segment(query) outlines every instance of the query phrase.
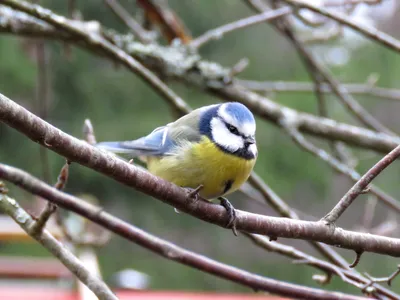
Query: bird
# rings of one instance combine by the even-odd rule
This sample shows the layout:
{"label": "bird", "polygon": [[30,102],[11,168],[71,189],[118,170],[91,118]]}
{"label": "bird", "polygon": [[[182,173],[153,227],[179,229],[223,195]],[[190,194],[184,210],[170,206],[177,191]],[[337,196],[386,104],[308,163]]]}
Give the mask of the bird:
{"label": "bird", "polygon": [[244,105],[238,102],[227,102],[200,107],[164,126],[156,128],[148,135],[135,140],[125,141],[112,141],[100,142],[96,146],[111,152],[121,154],[126,154],[133,158],[139,158],[145,162],[150,173],[189,190],[191,195],[196,194],[202,198],[211,201],[218,198],[222,206],[227,210],[229,219],[227,224],[237,236],[236,225],[236,214],[232,205],[224,196],[233,193],[246,181],[254,167],[258,154],[255,137],[256,129],[255,119],[251,111]]}

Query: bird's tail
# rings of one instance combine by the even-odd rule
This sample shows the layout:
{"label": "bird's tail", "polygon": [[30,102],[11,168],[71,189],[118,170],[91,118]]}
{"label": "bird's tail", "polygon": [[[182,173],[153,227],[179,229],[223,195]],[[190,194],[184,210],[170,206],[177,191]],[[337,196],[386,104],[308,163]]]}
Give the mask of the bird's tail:
{"label": "bird's tail", "polygon": [[130,154],[134,156],[135,156],[138,154],[136,150],[126,146],[123,142],[116,141],[114,142],[101,142],[96,144],[95,146],[101,149],[103,149],[114,153],[123,154]]}

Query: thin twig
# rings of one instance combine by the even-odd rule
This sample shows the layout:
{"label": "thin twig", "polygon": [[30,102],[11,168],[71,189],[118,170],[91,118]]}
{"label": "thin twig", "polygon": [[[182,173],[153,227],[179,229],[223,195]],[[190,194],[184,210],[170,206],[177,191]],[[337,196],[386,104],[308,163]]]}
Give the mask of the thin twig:
{"label": "thin twig", "polygon": [[108,287],[105,283],[95,276],[92,275],[80,261],[79,259],[74,256],[71,252],[60,243],[46,230],[38,231],[33,230],[35,222],[27,212],[21,208],[15,200],[0,192],[0,210],[14,219],[14,220],[25,232],[31,236],[56,257],[82,282],[100,299],[109,300],[119,300]]}
{"label": "thin twig", "polygon": [[142,43],[146,44],[152,42],[154,39],[154,35],[152,32],[148,32],[135,20],[119,2],[118,0],[104,0],[105,2],[116,16],[123,21],[126,26],[137,36]]}
{"label": "thin twig", "polygon": [[199,48],[208,42],[215,40],[221,39],[226,33],[232,32],[236,30],[241,29],[257,24],[267,21],[272,21],[278,18],[291,13],[291,8],[286,7],[275,10],[265,12],[258,15],[252,16],[242,19],[233,22],[214,29],[206,32],[200,36],[190,42],[189,47],[195,48]]}
{"label": "thin twig", "polygon": [[305,37],[302,40],[303,43],[308,45],[313,44],[325,43],[326,42],[335,40],[339,38],[343,35],[343,30],[342,26],[338,25],[334,25],[327,29],[313,32],[311,36]]}
{"label": "thin twig", "polygon": [[[40,233],[43,229],[53,213],[57,211],[57,207],[54,203],[48,202],[47,202],[45,207],[32,227],[32,231],[36,233]],[[69,169],[70,162],[68,160],[65,165],[62,168],[58,177],[57,181],[55,185],[55,188],[59,190],[63,190],[64,189],[68,179]],[[66,231],[61,221],[61,216],[57,213],[56,220],[60,228],[63,229],[64,233]]]}
{"label": "thin twig", "polygon": [[355,268],[359,263],[361,259],[361,257],[363,253],[362,251],[356,251],[356,256],[354,260],[349,267],[351,268]]}
{"label": "thin twig", "polygon": [[[271,242],[265,237],[258,235],[245,233],[244,235],[250,239],[254,243],[267,251],[277,253],[289,258],[295,259],[294,263],[300,263],[308,265],[314,267],[330,274],[338,275],[343,281],[355,286],[360,289],[364,289],[366,284],[370,283],[370,280],[356,273],[351,270],[341,268],[335,265],[317,258],[313,256],[303,252],[291,246],[289,246],[276,242]],[[390,292],[383,294],[387,297],[394,299],[398,299],[397,295],[395,295]],[[370,288],[369,292],[375,294],[377,290],[378,286],[373,286],[375,293]],[[320,282],[318,277],[316,280]],[[320,283],[326,283],[325,281]]]}
{"label": "thin twig", "polygon": [[390,287],[392,282],[400,273],[400,265],[398,265],[397,268],[397,270],[391,274],[391,275],[387,277],[377,278],[372,277],[367,273],[364,274],[372,281],[366,286],[369,286],[374,283],[380,283],[387,282],[387,283]]}
{"label": "thin twig", "polygon": [[363,190],[368,187],[372,180],[377,176],[387,167],[400,156],[400,145],[393,150],[385,156],[358,180],[358,181],[342,198],[338,203],[322,220],[328,224],[334,224],[337,220],[352,203]]}
{"label": "thin twig", "polygon": [[375,28],[353,20],[347,16],[335,11],[329,10],[319,6],[313,5],[310,1],[296,0],[282,0],[287,3],[295,6],[298,8],[304,8],[308,9],[349,27],[363,35],[397,52],[400,52],[400,41],[385,33]]}
{"label": "thin twig", "polygon": [[[296,124],[296,119],[291,120],[290,114],[287,114],[287,117],[282,119],[281,124],[282,126],[292,139],[297,144],[303,149],[309,152],[325,162],[336,171],[347,176],[349,178],[355,182],[359,181],[361,179],[361,175],[347,165],[343,163],[331,155],[326,151],[322,149],[317,147],[306,139],[297,129]],[[386,205],[398,213],[400,213],[400,203],[395,199],[391,196],[387,194],[377,187],[371,184],[368,186],[370,192]],[[361,191],[364,192],[365,188]]]}
{"label": "thin twig", "polygon": [[191,41],[191,37],[183,22],[171,9],[167,4],[166,1],[154,0],[138,0],[138,4],[142,6],[145,11],[147,19],[154,25],[159,26],[165,37],[170,44],[176,38],[180,39],[183,44],[187,44]]}
{"label": "thin twig", "polygon": [[41,232],[44,228],[47,222],[55,211],[56,211],[57,207],[54,203],[48,202],[47,202],[44,209],[40,214],[37,220],[32,226],[32,232],[33,234],[37,234]]}
{"label": "thin twig", "polygon": [[[264,198],[281,216],[289,218],[298,219],[299,218],[295,211],[290,208],[257,174],[253,172],[249,178],[249,182],[262,194]],[[363,283],[367,283],[369,281],[354,270],[349,270],[349,265],[335,250],[324,244],[313,242],[309,243],[324,256],[328,258],[331,262],[343,269],[348,270],[353,273],[353,276],[360,276]],[[389,290],[379,285],[373,287],[382,295],[384,295],[393,299],[399,299],[400,297]],[[370,288],[368,291],[372,292]]]}
{"label": "thin twig", "polygon": [[334,7],[350,5],[366,4],[370,5],[374,5],[378,4],[382,2],[382,0],[348,0],[336,1],[338,0],[331,1],[325,0],[323,4],[324,4],[325,7]]}
{"label": "thin twig", "polygon": [[97,142],[96,143],[96,138],[94,132],[93,126],[90,120],[91,119],[86,119],[84,123],[83,130],[83,132],[85,140],[86,141],[91,145],[95,145]]}
{"label": "thin twig", "polygon": [[[259,92],[263,92],[302,93],[306,93],[313,92],[314,88],[312,83],[304,82],[276,81],[267,81],[263,82],[259,81],[246,80],[236,79],[235,81],[239,84],[249,89]],[[400,101],[400,89],[379,87],[375,86],[373,82],[372,84],[368,82],[364,83],[342,83],[342,84],[350,94],[368,95],[389,100]],[[332,93],[332,92],[328,84],[321,84],[321,92],[326,93]]]}

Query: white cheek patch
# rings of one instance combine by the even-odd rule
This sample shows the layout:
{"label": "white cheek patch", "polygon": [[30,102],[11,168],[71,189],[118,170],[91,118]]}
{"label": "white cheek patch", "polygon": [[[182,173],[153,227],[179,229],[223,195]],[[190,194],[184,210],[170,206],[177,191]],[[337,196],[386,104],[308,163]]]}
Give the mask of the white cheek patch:
{"label": "white cheek patch", "polygon": [[226,125],[218,118],[213,118],[211,121],[211,133],[213,138],[215,142],[216,143],[222,147],[232,152],[234,152],[244,147],[244,143],[242,137],[236,135],[231,133],[226,127]]}

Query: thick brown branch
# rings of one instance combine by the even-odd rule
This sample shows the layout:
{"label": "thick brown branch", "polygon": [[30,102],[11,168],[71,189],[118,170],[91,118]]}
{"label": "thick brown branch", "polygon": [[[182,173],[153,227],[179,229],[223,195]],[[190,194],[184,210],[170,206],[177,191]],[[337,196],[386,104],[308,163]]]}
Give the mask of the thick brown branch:
{"label": "thick brown branch", "polygon": [[[108,153],[100,151],[84,142],[70,136],[61,131],[32,114],[22,107],[0,94],[0,120],[24,134],[31,139],[35,141],[70,160],[81,164],[106,175],[120,182],[161,200],[184,212],[188,213],[205,221],[222,226],[227,225],[228,218],[225,209],[220,206],[200,201],[189,201],[187,194],[184,190],[168,182],[139,169]],[[237,211],[237,230],[271,236],[302,239],[318,241],[333,245],[358,251],[368,251],[396,256],[400,256],[400,240],[346,231],[341,229],[332,230],[322,222],[309,222],[270,217]],[[0,177],[5,177],[10,173],[3,170],[11,168],[3,166]],[[75,205],[70,203],[69,209],[79,213],[76,209]],[[98,216],[90,216],[94,222],[98,221]],[[47,194],[38,194],[46,199]],[[35,193],[33,186],[31,192]],[[65,207],[65,203],[59,205]],[[19,181],[18,177],[13,180]]]}
{"label": "thick brown branch", "polygon": [[[73,204],[76,212],[79,210],[80,214],[92,220],[96,219],[98,223],[109,229],[115,233],[156,253],[171,260],[179,262],[193,267],[203,271],[249,287],[253,289],[266,291],[277,294],[290,297],[304,299],[339,299],[360,300],[365,298],[333,292],[310,288],[264,277],[221,263],[179,247],[171,243],[154,236],[119,219],[82,200],[61,192],[34,178],[25,173],[28,177],[24,176],[19,178],[19,184],[36,186],[39,189],[47,190],[48,196],[48,200],[58,193],[59,199],[63,198]],[[45,230],[40,236],[33,236],[58,258],[101,299],[118,299],[105,294],[107,286],[95,277],[91,276],[81,264],[79,260],[68,251]],[[0,193],[0,209],[11,215],[20,226],[29,233],[29,229],[34,221],[15,201]],[[54,247],[58,251],[53,251]],[[22,171],[19,175],[23,175]]]}

